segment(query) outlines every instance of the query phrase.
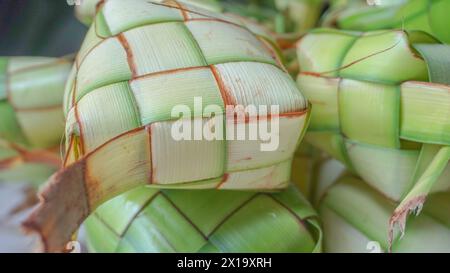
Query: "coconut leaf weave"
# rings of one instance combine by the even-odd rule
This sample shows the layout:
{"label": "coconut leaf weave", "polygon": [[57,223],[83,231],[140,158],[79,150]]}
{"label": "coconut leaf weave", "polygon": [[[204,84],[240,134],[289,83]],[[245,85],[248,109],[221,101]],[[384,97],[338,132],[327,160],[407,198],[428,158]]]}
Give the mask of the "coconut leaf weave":
{"label": "coconut leaf weave", "polygon": [[372,188],[359,178],[344,176],[324,192],[318,209],[324,232],[324,251],[333,253],[340,252],[366,252],[375,251],[386,252],[390,251],[395,252],[450,252],[450,223],[448,217],[448,212],[450,208],[450,192],[442,192],[431,194],[420,215],[409,220],[407,230],[403,237],[399,232],[395,234],[391,247],[390,245],[387,231],[392,212],[398,204]]}
{"label": "coconut leaf weave", "polygon": [[50,176],[60,164],[59,147],[64,129],[64,118],[62,108],[64,86],[72,64],[69,59],[61,59],[42,57],[5,57],[0,59],[0,180],[11,181],[19,180],[33,182],[41,182]]}
{"label": "coconut leaf weave", "polygon": [[368,183],[393,201],[403,201],[394,213],[392,225],[398,221],[403,230],[408,212],[421,207],[428,193],[447,190],[450,186],[450,147],[450,82],[445,72],[450,66],[450,47],[438,43],[435,39],[422,32],[407,32],[399,30],[378,31],[365,33],[324,29],[310,32],[298,43],[298,54],[301,71],[298,77],[298,84],[313,105],[310,128],[307,138],[309,142],[332,155],[364,179]]}
{"label": "coconut leaf weave", "polygon": [[[173,1],[161,3],[139,0],[116,1],[112,0],[102,4],[79,52],[66,89],[65,105],[66,119],[66,148],[65,168],[53,176],[42,194],[45,201],[26,224],[28,228],[40,232],[43,238],[53,237],[44,241],[48,250],[60,250],[83,219],[101,203],[123,192],[142,185],[164,188],[203,189],[275,190],[288,187],[292,158],[305,130],[309,117],[308,103],[280,62],[276,49],[269,37],[259,35],[255,29],[251,30],[234,18]],[[224,134],[238,125],[248,128],[263,116],[250,115],[241,122],[234,123],[234,115],[225,116],[225,106],[267,106],[270,120],[277,117],[279,121],[279,146],[273,151],[261,151],[262,140],[231,140]],[[183,104],[194,114],[190,122],[205,125],[213,119],[207,111],[208,105],[217,105],[225,128],[222,139],[183,140],[177,141],[171,135],[172,126],[178,119],[171,116],[173,107]],[[195,97],[203,99],[202,113],[195,109]],[[279,113],[271,113],[271,105],[279,105]],[[50,221],[47,217],[62,217],[61,221]],[[63,229],[64,236],[54,230]]]}
{"label": "coconut leaf weave", "polygon": [[225,252],[317,252],[321,250],[321,231],[315,213],[306,200],[292,187],[281,193],[226,192],[210,190],[202,191],[158,190],[145,187],[141,187],[114,198],[97,209],[87,220],[85,224],[87,235],[88,248],[92,252]]}
{"label": "coconut leaf weave", "polygon": [[391,5],[383,6],[369,6],[358,8],[343,9],[333,14],[333,21],[339,28],[353,30],[366,31],[384,29],[395,29],[418,30],[425,31],[435,36],[443,42],[450,43],[450,34],[448,30],[450,23],[450,2],[446,0],[409,0]]}

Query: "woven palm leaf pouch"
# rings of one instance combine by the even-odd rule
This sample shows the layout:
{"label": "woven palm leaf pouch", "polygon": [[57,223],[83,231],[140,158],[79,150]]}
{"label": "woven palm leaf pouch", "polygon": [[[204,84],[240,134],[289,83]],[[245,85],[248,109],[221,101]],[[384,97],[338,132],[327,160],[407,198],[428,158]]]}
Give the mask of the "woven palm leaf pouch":
{"label": "woven palm leaf pouch", "polygon": [[392,200],[401,203],[394,212],[391,221],[391,226],[398,222],[402,231],[409,211],[419,212],[429,193],[448,190],[450,186],[450,85],[450,79],[447,72],[450,67],[450,47],[439,43],[436,39],[423,32],[407,32],[400,30],[388,30],[363,33],[328,29],[320,29],[311,32],[298,43],[298,53],[301,71],[298,77],[299,85],[313,105],[310,128],[307,138],[309,142],[332,155],[361,177],[371,186]]}
{"label": "woven palm leaf pouch", "polygon": [[[52,177],[42,192],[42,203],[25,224],[27,229],[40,233],[45,251],[60,251],[84,219],[101,204],[119,194],[140,186],[169,189],[199,189],[271,191],[287,188],[289,182],[292,157],[303,136],[309,117],[309,105],[281,63],[276,48],[270,38],[257,34],[231,17],[172,1],[161,3],[139,0],[117,1],[112,0],[103,2],[79,52],[66,89],[65,103],[66,123],[66,148],[65,167]],[[278,143],[274,149],[264,150],[264,146],[270,139],[259,137],[252,139],[245,133],[243,139],[229,133],[243,128],[248,132],[262,121],[267,121],[271,129],[275,128],[270,122],[277,119]],[[182,118],[182,123],[194,129],[189,139],[176,139],[173,128],[180,124],[180,114],[173,116],[174,108],[190,113],[189,118]],[[231,114],[226,109],[230,107],[238,108],[267,106],[267,113],[244,113],[243,119],[236,119],[243,111],[237,111]],[[195,130],[199,125],[203,130],[213,127],[219,132],[219,137],[208,138],[205,133],[197,139]],[[217,129],[223,123],[223,131]]]}
{"label": "woven palm leaf pouch", "polygon": [[60,144],[63,137],[64,127],[64,117],[62,107],[65,83],[68,77],[72,63],[68,58],[28,57],[1,57],[0,62],[0,181],[15,182],[28,182],[36,185],[43,182],[54,172],[58,169],[61,163],[61,157],[59,151]]}

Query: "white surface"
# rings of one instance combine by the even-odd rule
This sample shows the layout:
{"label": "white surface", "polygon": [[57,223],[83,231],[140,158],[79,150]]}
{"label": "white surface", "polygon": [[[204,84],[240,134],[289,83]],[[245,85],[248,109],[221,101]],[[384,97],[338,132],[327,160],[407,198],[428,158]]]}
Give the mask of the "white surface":
{"label": "white surface", "polygon": [[24,192],[25,186],[24,184],[12,184],[0,183],[0,253],[11,252],[33,252],[34,244],[33,238],[24,234],[20,228],[20,224],[26,217],[30,210],[28,210],[21,212],[16,215],[10,215],[11,210],[20,204],[25,198]]}

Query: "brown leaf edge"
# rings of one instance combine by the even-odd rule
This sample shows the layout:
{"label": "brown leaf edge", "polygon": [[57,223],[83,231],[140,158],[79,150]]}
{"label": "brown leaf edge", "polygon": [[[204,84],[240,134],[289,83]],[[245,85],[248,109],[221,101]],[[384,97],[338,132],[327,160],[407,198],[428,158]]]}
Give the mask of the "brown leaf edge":
{"label": "brown leaf edge", "polygon": [[407,218],[409,214],[414,214],[417,216],[421,211],[426,200],[426,195],[422,195],[414,198],[410,200],[405,204],[397,208],[394,212],[389,221],[388,239],[389,247],[389,252],[392,252],[392,248],[393,244],[395,227],[398,227],[401,233],[400,240],[404,236],[406,227]]}
{"label": "brown leaf edge", "polygon": [[88,215],[90,211],[89,206],[87,193],[84,185],[85,161],[80,161],[59,171],[51,177],[39,195],[40,203],[32,212],[28,218],[22,223],[22,227],[26,233],[31,234],[33,233],[38,235],[40,239],[40,252],[65,252],[67,243],[71,240],[72,236]]}

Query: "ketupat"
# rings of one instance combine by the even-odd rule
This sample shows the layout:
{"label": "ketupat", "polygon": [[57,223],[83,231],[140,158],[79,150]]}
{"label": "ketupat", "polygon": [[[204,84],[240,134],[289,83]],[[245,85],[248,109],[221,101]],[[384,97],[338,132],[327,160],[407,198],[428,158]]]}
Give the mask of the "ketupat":
{"label": "ketupat", "polygon": [[420,32],[409,33],[398,30],[363,33],[325,29],[312,31],[298,43],[298,53],[301,72],[298,77],[298,84],[313,105],[310,127],[306,138],[309,142],[332,155],[343,162],[373,187],[382,192],[391,199],[401,203],[394,213],[391,224],[399,223],[403,232],[407,214],[411,210],[420,209],[429,192],[442,191],[450,188],[450,91],[450,81],[446,72],[450,67],[450,50],[448,46],[438,44],[432,37]]}
{"label": "ketupat", "polygon": [[220,1],[224,7],[224,12],[238,14],[247,18],[255,19],[259,23],[271,30],[271,35],[282,50],[283,57],[283,62],[291,75],[295,77],[299,70],[295,52],[295,42],[309,30],[317,26],[319,22],[320,15],[325,7],[326,1],[322,0],[277,0],[255,1],[250,0],[244,1],[240,0]]}
{"label": "ketupat", "polygon": [[[288,22],[283,24],[284,27],[279,30],[275,29],[277,32],[284,33],[298,33],[303,34],[310,29],[316,26],[320,17],[321,12],[325,5],[325,0],[275,0],[275,4],[280,12],[284,12],[285,21],[288,21]],[[292,26],[289,29],[289,21]]]}
{"label": "ketupat", "polygon": [[425,31],[435,36],[443,42],[450,43],[450,33],[447,28],[450,24],[450,1],[444,0],[409,0],[402,1],[394,5],[382,6],[360,6],[356,8],[349,8],[345,7],[324,17],[329,17],[324,20],[328,26],[333,25],[342,29],[364,31],[401,28],[407,30],[420,30]]}
{"label": "ketupat", "polygon": [[[368,4],[366,0],[330,0],[328,3],[329,7],[325,10],[320,19],[319,26],[324,27],[336,27],[337,23],[336,24],[337,19],[343,13],[348,13],[354,10],[358,10],[368,8]],[[394,3],[395,1],[387,1],[390,3]]]}
{"label": "ketupat", "polygon": [[202,191],[159,190],[143,187],[123,194],[109,201],[97,209],[85,222],[87,245],[90,252],[247,252],[321,252],[322,233],[316,214],[307,202],[294,187],[280,193],[267,193],[219,191],[210,190]]}
{"label": "ketupat", "polygon": [[101,1],[102,0],[84,0],[86,1],[82,1],[79,5],[75,6],[75,15],[78,20],[84,24],[88,26],[91,25],[96,13],[97,7]]}
{"label": "ketupat", "polygon": [[[307,181],[310,191],[309,198],[319,213],[324,235],[323,251],[330,253],[342,252],[346,253],[377,252],[389,252],[388,224],[390,218],[398,202],[387,197],[384,193],[374,189],[366,182],[352,175],[339,161],[322,156],[317,159],[314,153],[309,153],[309,161],[313,161],[312,167],[308,174],[311,181]],[[430,195],[421,215],[409,219],[407,230],[402,238],[400,232],[394,235],[391,252],[450,252],[450,224],[448,214],[450,207],[450,191]],[[305,162],[294,161],[293,168],[305,168]],[[293,178],[294,183],[305,178],[305,173],[298,179]]]}
{"label": "ketupat", "polygon": [[239,0],[221,1],[225,13],[239,14],[239,15],[256,20],[257,22],[271,30],[270,37],[271,35],[282,50],[283,62],[290,74],[294,77],[298,72],[298,64],[295,53],[295,42],[309,30],[317,26],[321,13],[325,6],[325,0],[276,0],[254,1],[250,0],[246,1]]}
{"label": "ketupat", "polygon": [[0,59],[0,180],[11,182],[16,181],[38,184],[44,182],[61,164],[61,159],[59,148],[64,133],[64,118],[62,108],[64,86],[72,65],[71,61],[67,58],[27,57],[5,57]]}
{"label": "ketupat", "polygon": [[[317,25],[320,14],[325,4],[323,0],[284,0],[250,1],[187,0],[180,0],[177,2],[188,4],[206,9],[209,11],[221,13],[231,18],[240,24],[245,26],[254,33],[269,38],[272,43],[276,43],[284,51],[280,56],[290,74],[294,77],[298,72],[298,65],[296,60],[294,44],[306,31]],[[104,4],[105,0],[90,0],[82,2],[75,10],[77,18],[86,25],[90,25],[97,10]],[[162,3],[167,2],[169,3],[174,1],[159,0],[154,2]]]}
{"label": "ketupat", "polygon": [[[164,4],[138,0],[118,1],[111,0],[104,3],[91,27],[76,59],[76,63],[67,85],[65,104],[67,149],[64,169],[54,175],[42,193],[44,203],[35,211],[24,225],[29,230],[40,233],[46,251],[60,251],[81,222],[101,203],[125,191],[144,185],[167,188],[206,189],[273,190],[287,188],[289,181],[292,157],[309,121],[309,104],[284,69],[268,37],[257,36],[232,18],[171,1]],[[226,105],[279,105],[279,147],[273,152],[261,152],[260,141],[224,141],[220,140],[186,141],[175,141],[170,135],[172,125],[171,110],[176,105],[185,104],[192,110],[194,97],[202,97],[205,104],[218,104],[222,112]],[[201,121],[208,117],[201,114],[194,118]]]}
{"label": "ketupat", "polygon": [[292,166],[291,180],[293,185],[300,190],[300,191],[312,204],[316,208],[322,196],[323,191],[331,185],[344,173],[348,172],[347,168],[339,161],[333,159],[325,152],[316,148],[307,142],[305,141],[300,146],[295,155]]}
{"label": "ketupat", "polygon": [[375,7],[383,7],[397,5],[402,4],[410,0],[330,0],[328,1],[329,9],[325,11],[325,15],[327,15],[327,12],[337,10],[341,10],[339,11],[346,10],[355,8],[370,7],[368,6]]}
{"label": "ketupat", "polygon": [[[284,58],[286,55],[282,53],[280,49],[276,46],[280,41],[278,41],[276,35],[268,28],[249,17],[244,17],[236,13],[227,12],[227,9],[216,0],[181,0],[177,1],[169,0],[157,0],[152,2],[163,4],[176,5],[180,4],[185,5],[191,5],[191,6],[203,9],[209,12],[220,13],[224,15],[225,20],[230,20],[239,25],[243,26],[258,36],[263,37],[268,42],[274,45],[274,50],[276,50],[281,62],[282,62],[288,66]],[[90,0],[82,2],[75,10],[75,13],[79,20],[86,25],[90,26],[96,13],[104,4],[106,0]],[[291,42],[298,40],[296,38],[291,40]],[[123,0],[126,1],[136,1],[134,0]]]}
{"label": "ketupat", "polygon": [[295,153],[292,165],[291,180],[292,182],[308,200],[313,201],[316,194],[316,188],[315,188],[317,176],[319,175],[319,170],[315,167],[321,165],[320,163],[331,158],[326,153],[317,149],[313,146],[305,141],[303,141]]}
{"label": "ketupat", "polygon": [[[372,188],[366,183],[358,178],[345,176],[338,180],[335,184],[322,193],[323,197],[318,209],[324,233],[324,251],[333,253],[338,252],[388,252],[390,247],[387,230],[392,212],[398,204]],[[402,238],[400,232],[396,233],[391,248],[391,252],[450,252],[450,222],[448,217],[450,209],[450,192],[443,192],[430,195],[420,215],[409,220],[407,231]]]}
{"label": "ketupat", "polygon": [[225,11],[256,19],[261,23],[271,28],[276,34],[290,34],[299,35],[303,34],[308,30],[316,26],[322,10],[325,5],[325,0],[275,0],[255,1],[249,0],[245,1],[239,0],[220,1],[224,7]]}
{"label": "ketupat", "polygon": [[[100,9],[101,5],[104,5],[105,0],[85,0],[75,7],[75,15],[79,21],[88,26],[90,26],[92,23],[96,14],[96,11]],[[223,12],[223,7],[219,4],[218,0],[181,0],[178,2],[194,5],[201,8],[216,12]],[[154,0],[153,2],[163,3],[168,1],[164,0]]]}
{"label": "ketupat", "polygon": [[[180,0],[177,2],[188,4],[212,11],[216,12],[231,13],[255,19],[269,27],[276,33],[303,33],[317,25],[321,11],[325,4],[325,0],[279,0],[251,1],[215,0]],[[85,0],[75,8],[77,18],[86,25],[90,25],[94,18],[96,9],[106,1],[104,0]],[[162,0],[155,1],[161,3],[168,1]]]}
{"label": "ketupat", "polygon": [[[189,5],[193,7],[199,8],[205,11],[215,13],[220,13],[224,15],[223,19],[231,21],[234,23],[245,27],[256,35],[264,38],[268,42],[274,45],[277,43],[276,39],[269,29],[249,18],[243,17],[237,14],[227,12],[219,2],[215,0],[181,0],[177,1],[169,0],[157,0],[150,2],[169,5]],[[75,9],[75,13],[79,20],[88,26],[92,25],[93,19],[97,11],[104,5],[106,0],[88,0],[90,1],[85,1]],[[282,58],[281,52],[277,54]],[[273,50],[279,50],[276,46]],[[134,0],[123,0],[126,1],[136,1]]]}

